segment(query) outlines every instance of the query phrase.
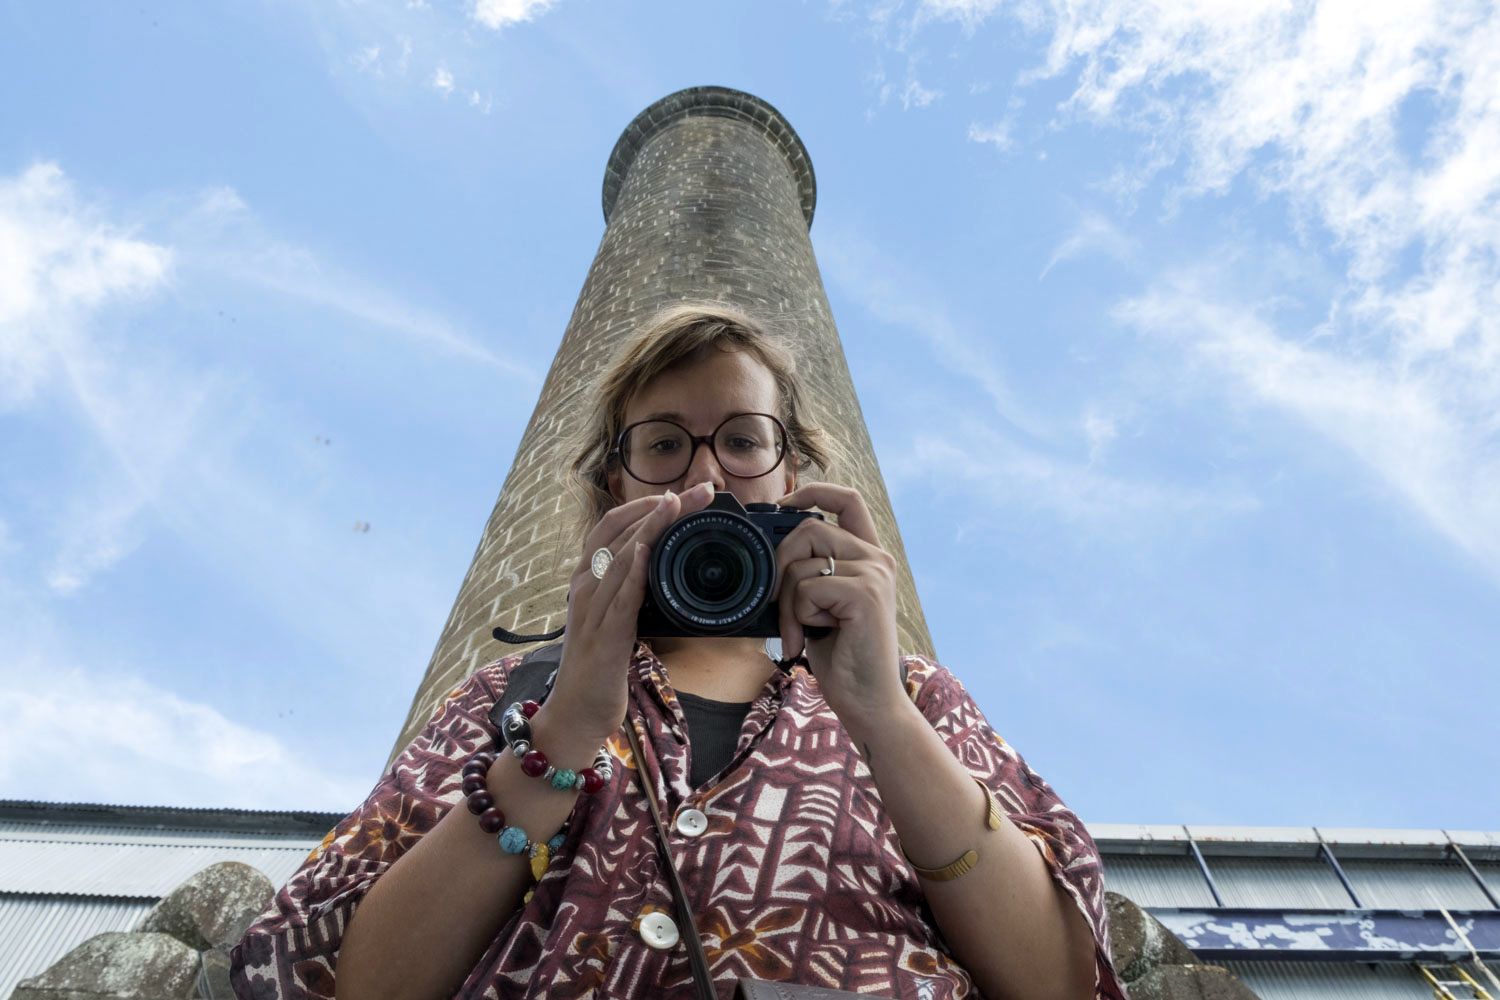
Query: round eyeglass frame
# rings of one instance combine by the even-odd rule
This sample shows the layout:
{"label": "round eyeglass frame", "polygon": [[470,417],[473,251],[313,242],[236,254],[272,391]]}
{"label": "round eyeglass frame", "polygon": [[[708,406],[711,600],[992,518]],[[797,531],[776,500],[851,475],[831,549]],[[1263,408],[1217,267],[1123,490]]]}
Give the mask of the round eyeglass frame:
{"label": "round eyeglass frame", "polygon": [[[747,416],[761,416],[769,418],[775,425],[779,433],[777,459],[765,472],[752,476],[734,476],[739,479],[749,479],[760,478],[773,472],[780,466],[789,448],[789,436],[782,422],[775,415],[766,413],[734,413],[724,419],[710,435],[695,436],[685,427],[675,421],[663,418],[652,418],[635,422],[622,429],[616,437],[614,446],[606,457],[612,459],[617,457],[625,471],[640,482],[652,485],[662,485],[675,481],[690,468],[699,443],[706,443],[718,464],[723,467],[724,463],[718,454],[714,440],[721,429],[732,420]],[[623,443],[629,431],[644,423],[668,422],[679,428],[689,440],[689,450],[687,462],[679,476],[657,482],[646,480],[637,475],[629,467],[624,455]]]}

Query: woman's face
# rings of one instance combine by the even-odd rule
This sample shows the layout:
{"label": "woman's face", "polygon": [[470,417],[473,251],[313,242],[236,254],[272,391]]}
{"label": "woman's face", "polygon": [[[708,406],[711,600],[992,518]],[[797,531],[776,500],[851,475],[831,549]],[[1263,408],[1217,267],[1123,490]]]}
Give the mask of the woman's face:
{"label": "woman's face", "polygon": [[[627,406],[625,425],[656,417],[675,420],[695,436],[712,434],[729,415],[741,413],[766,413],[781,416],[773,375],[753,354],[740,350],[727,351],[721,348],[697,364],[661,374],[636,394]],[[768,474],[754,478],[739,478],[723,470],[706,442],[697,445],[686,473],[676,482],[653,484],[643,483],[618,466],[610,475],[610,491],[617,505],[646,495],[660,495],[669,489],[679,494],[703,481],[712,482],[716,492],[731,492],[741,503],[774,502],[797,486],[791,447],[778,466]]]}

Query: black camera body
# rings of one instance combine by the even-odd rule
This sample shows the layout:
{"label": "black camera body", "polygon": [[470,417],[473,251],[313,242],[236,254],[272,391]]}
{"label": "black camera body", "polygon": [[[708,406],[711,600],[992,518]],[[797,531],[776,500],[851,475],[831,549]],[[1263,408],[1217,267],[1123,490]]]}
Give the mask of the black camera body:
{"label": "black camera body", "polygon": [[[645,596],[637,621],[638,637],[737,636],[777,637],[781,634],[778,613],[775,551],[784,537],[806,518],[824,519],[821,513],[781,507],[774,503],[741,504],[732,493],[718,492],[709,506],[679,518],[665,529],[650,553]],[[821,638],[832,630],[825,626],[804,626],[808,638]]]}

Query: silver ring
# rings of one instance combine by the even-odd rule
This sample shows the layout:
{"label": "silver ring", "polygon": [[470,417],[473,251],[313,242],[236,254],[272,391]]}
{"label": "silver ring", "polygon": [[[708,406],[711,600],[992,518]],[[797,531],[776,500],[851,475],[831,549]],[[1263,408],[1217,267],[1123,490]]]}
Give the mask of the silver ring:
{"label": "silver ring", "polygon": [[598,579],[603,579],[614,557],[609,547],[601,547],[594,552],[591,559],[591,572]]}
{"label": "silver ring", "polygon": [[834,559],[831,555],[826,557],[828,560],[828,567],[818,571],[820,576],[830,576],[835,574],[835,563]]}

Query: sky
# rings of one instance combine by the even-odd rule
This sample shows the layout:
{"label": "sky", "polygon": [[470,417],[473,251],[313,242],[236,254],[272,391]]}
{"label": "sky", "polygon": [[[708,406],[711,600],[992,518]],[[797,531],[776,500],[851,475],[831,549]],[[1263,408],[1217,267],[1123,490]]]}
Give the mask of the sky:
{"label": "sky", "polygon": [[819,190],[811,239],[939,659],[962,679],[995,727],[1086,823],[1499,829],[1500,422],[1500,17],[1492,4],[1129,0],[827,0],[696,3],[583,0],[254,0],[231,5],[0,2],[0,798],[350,812],[377,781],[470,562],[604,230],[599,196],[609,150],[637,112],[679,88],[714,83],[755,93],[786,116],[811,154]]}

